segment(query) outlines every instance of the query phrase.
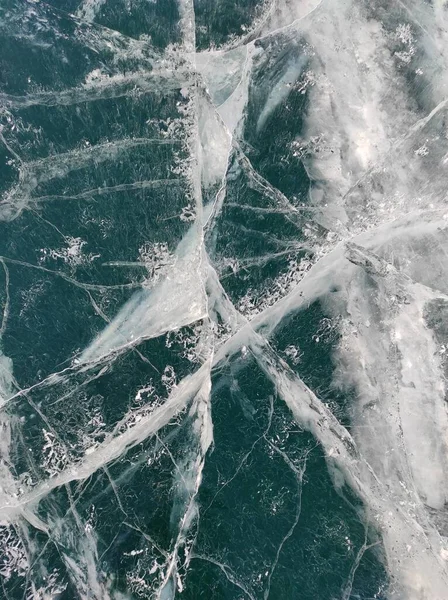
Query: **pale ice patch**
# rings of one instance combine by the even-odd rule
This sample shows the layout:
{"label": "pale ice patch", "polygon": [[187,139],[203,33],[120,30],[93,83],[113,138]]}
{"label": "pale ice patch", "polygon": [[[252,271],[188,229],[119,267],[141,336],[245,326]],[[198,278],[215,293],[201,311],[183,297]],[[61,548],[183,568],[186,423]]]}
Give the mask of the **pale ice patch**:
{"label": "pale ice patch", "polygon": [[152,287],[136,292],[105,329],[80,356],[77,360],[82,363],[98,361],[127,347],[135,345],[145,339],[158,336],[167,331],[174,330],[203,318],[207,315],[205,298],[201,276],[201,264],[202,258],[200,242],[197,235],[197,226],[193,225],[176,250],[176,261],[171,270],[168,270],[164,277]]}
{"label": "pale ice patch", "polygon": [[[157,594],[157,600],[173,600],[176,594],[176,590],[181,593],[183,589],[183,581],[178,571],[179,553],[183,547],[186,555],[184,559],[184,566],[189,564],[192,547],[187,545],[187,536],[199,515],[199,508],[197,502],[207,452],[213,441],[213,428],[210,403],[211,381],[209,376],[204,380],[193,401],[189,414],[192,421],[191,446],[187,447],[183,459],[177,466],[177,496],[174,500],[172,514],[176,521],[179,511],[181,515],[179,522],[177,537],[167,565],[165,578]],[[211,366],[211,359],[207,364]]]}
{"label": "pale ice patch", "polygon": [[202,183],[206,188],[220,182],[224,176],[227,168],[229,154],[231,147],[231,137],[217,111],[208,101],[206,97],[199,97],[198,101],[199,105],[199,113],[198,126],[201,148],[201,169]]}
{"label": "pale ice patch", "polygon": [[240,136],[244,121],[243,117],[248,102],[249,94],[249,88],[251,77],[251,72],[254,56],[257,52],[253,45],[248,45],[245,49],[245,59],[241,68],[239,81],[232,93],[228,96],[224,102],[216,108],[219,113],[231,135]]}
{"label": "pale ice patch", "polygon": [[202,78],[207,90],[210,95],[214,105],[218,107],[226,101],[233,93],[240,82],[247,50],[243,47],[228,51],[205,51],[196,54],[196,67]]}
{"label": "pale ice patch", "polygon": [[13,363],[11,359],[3,354],[0,353],[0,405],[3,405],[12,394],[14,389]]}

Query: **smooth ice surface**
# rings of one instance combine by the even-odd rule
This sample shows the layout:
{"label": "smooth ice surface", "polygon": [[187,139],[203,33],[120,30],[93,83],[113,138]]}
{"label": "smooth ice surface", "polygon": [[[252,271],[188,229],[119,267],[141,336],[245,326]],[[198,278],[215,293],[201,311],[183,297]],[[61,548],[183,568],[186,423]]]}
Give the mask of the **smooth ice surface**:
{"label": "smooth ice surface", "polygon": [[448,600],[448,257],[448,9],[444,1],[319,0],[4,0],[0,8],[0,593],[1,599],[188,600]]}

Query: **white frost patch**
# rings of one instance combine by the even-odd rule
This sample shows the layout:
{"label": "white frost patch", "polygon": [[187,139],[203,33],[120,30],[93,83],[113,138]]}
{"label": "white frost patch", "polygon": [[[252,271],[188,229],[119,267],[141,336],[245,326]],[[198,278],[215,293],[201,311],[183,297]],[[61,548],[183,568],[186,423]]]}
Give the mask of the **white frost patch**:
{"label": "white frost patch", "polygon": [[187,206],[183,207],[183,208],[180,215],[179,216],[180,220],[184,222],[194,222],[196,218],[196,210],[194,206],[190,203]]}
{"label": "white frost patch", "polygon": [[395,52],[395,56],[404,63],[407,64],[411,62],[412,58],[416,52],[415,42],[411,27],[409,23],[404,24],[400,24],[395,31],[395,35],[397,39],[402,43],[403,49]]}
{"label": "white frost patch", "polygon": [[63,470],[67,466],[69,459],[66,450],[52,432],[44,430],[43,429],[43,435],[45,443],[42,450],[44,457],[44,462],[43,467],[49,476],[53,477]]}
{"label": "white frost patch", "polygon": [[170,268],[174,267],[177,257],[169,251],[167,243],[148,243],[143,244],[139,249],[139,262],[143,263],[148,272],[148,285],[154,285],[162,277],[167,274]]}
{"label": "white frost patch", "polygon": [[66,247],[58,249],[47,249],[45,248],[40,250],[41,253],[40,262],[48,261],[50,259],[57,260],[59,259],[70,266],[74,267],[89,263],[100,256],[100,254],[84,253],[83,248],[86,244],[85,241],[78,237],[65,236],[66,243]]}
{"label": "white frost patch", "polygon": [[0,525],[0,576],[7,582],[11,577],[16,576],[24,578],[28,570],[29,566],[25,550],[22,542],[18,536],[14,528],[10,525]]}
{"label": "white frost patch", "polygon": [[78,8],[76,12],[77,17],[90,22],[94,21],[101,7],[105,4],[107,0],[83,0]]}

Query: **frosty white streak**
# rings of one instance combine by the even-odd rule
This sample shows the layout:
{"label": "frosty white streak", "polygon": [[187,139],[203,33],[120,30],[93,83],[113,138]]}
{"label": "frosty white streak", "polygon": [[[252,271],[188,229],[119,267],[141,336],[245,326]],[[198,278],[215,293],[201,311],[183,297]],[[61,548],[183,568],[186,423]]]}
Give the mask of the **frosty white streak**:
{"label": "frosty white streak", "polygon": [[123,97],[131,94],[169,91],[182,88],[189,85],[189,75],[176,70],[159,71],[155,70],[148,72],[139,72],[127,75],[116,75],[108,77],[104,77],[98,81],[62,91],[52,91],[36,93],[31,93],[25,96],[17,96],[0,92],[0,105],[12,109],[24,109],[34,106],[66,106],[89,102]]}

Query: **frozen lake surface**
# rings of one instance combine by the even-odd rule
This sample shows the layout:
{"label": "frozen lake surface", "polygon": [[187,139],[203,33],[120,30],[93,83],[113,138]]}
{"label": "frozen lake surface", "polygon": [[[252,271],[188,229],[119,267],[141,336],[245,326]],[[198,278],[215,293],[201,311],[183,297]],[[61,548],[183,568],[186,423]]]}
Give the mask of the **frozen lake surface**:
{"label": "frozen lake surface", "polygon": [[442,0],[3,0],[0,5],[0,599],[12,600],[448,600],[448,5]]}

